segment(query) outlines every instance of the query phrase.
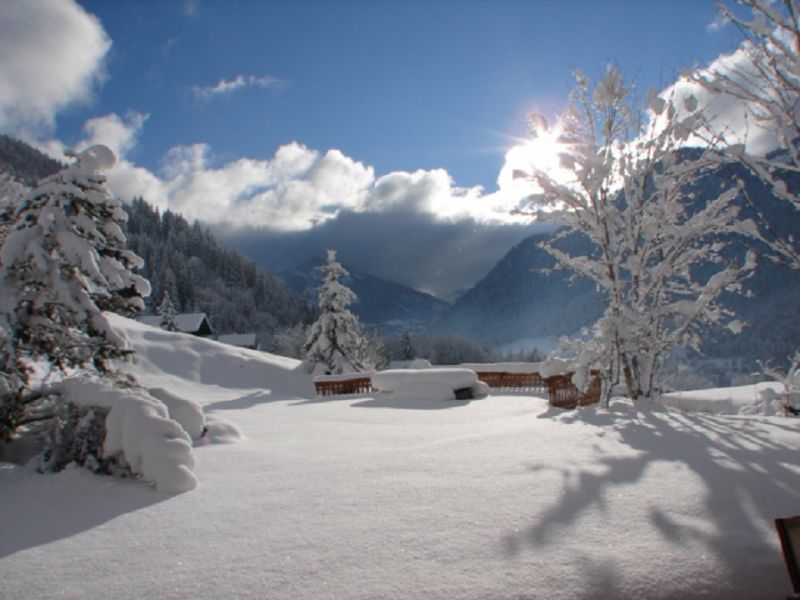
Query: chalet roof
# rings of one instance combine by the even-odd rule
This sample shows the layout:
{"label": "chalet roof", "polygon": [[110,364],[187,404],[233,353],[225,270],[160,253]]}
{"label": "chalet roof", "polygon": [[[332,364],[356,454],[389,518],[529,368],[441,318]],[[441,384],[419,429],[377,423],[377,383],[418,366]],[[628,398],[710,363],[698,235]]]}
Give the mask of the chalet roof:
{"label": "chalet roof", "polygon": [[242,334],[227,334],[218,336],[217,341],[234,346],[243,347],[255,347],[257,342],[255,333],[246,333]]}
{"label": "chalet roof", "polygon": [[[175,322],[179,331],[185,333],[197,333],[206,329],[204,333],[211,334],[210,324],[205,313],[199,313],[184,313],[176,315]],[[155,327],[160,327],[161,316],[157,315],[140,316],[137,320],[141,323]]]}

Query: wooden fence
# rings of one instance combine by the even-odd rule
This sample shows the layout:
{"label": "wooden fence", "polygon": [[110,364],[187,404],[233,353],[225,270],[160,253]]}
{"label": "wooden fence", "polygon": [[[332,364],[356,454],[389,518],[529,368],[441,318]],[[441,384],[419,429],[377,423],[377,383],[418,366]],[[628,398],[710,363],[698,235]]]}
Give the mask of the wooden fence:
{"label": "wooden fence", "polygon": [[[542,393],[547,393],[550,406],[561,408],[571,408],[593,404],[599,402],[601,394],[601,381],[598,373],[594,371],[588,388],[582,393],[572,382],[572,373],[563,374],[544,378],[537,372],[527,373],[494,372],[477,372],[478,379],[486,383],[490,388],[500,390],[521,390]],[[314,381],[317,395],[322,396],[329,396],[371,393],[375,391],[370,377],[359,376],[348,379],[325,381]]]}
{"label": "wooden fence", "polygon": [[588,388],[582,393],[572,382],[572,373],[548,377],[546,381],[548,389],[549,405],[560,408],[572,408],[594,404],[600,401],[602,385],[599,373],[593,372]]}
{"label": "wooden fence", "polygon": [[371,393],[375,390],[372,386],[371,377],[353,377],[355,378],[336,381],[314,381],[317,395],[322,396],[329,396],[355,394]]}

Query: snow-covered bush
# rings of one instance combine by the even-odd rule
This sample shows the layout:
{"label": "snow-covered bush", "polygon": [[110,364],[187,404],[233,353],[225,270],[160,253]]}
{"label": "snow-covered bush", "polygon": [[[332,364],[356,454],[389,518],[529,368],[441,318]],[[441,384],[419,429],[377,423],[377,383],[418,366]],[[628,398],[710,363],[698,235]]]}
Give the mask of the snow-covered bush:
{"label": "snow-covered bush", "polygon": [[[567,225],[553,240],[541,244],[562,266],[595,283],[607,307],[588,338],[572,340],[563,349],[580,367],[576,372],[597,368],[603,375],[606,399],[613,384],[623,379],[630,398],[652,397],[659,391],[661,370],[670,350],[677,346],[698,347],[705,327],[712,324],[742,327],[716,302],[723,291],[733,291],[755,266],[755,258],[751,253],[737,261],[722,251],[733,234],[755,234],[755,224],[740,219],[735,200],[740,190],[734,185],[703,204],[693,201],[692,186],[720,162],[712,150],[686,150],[688,140],[701,121],[694,100],[688,97],[679,112],[671,98],[661,98],[654,91],[649,94],[649,113],[635,105],[619,71],[613,68],[592,88],[584,74],[576,73],[576,88],[556,133],[550,132],[543,116],[533,117],[534,135],[552,136],[561,149],[562,168],[570,176],[560,181],[535,166],[528,172],[516,171],[515,176],[528,179],[540,190],[530,198],[536,216],[556,219]],[[569,234],[584,236],[594,247],[587,255],[574,256],[560,249],[557,240]]]}
{"label": "snow-covered bush", "polygon": [[370,348],[357,318],[348,308],[355,299],[355,294],[338,280],[348,272],[336,260],[336,251],[328,250],[326,263],[320,269],[323,274],[323,281],[318,292],[319,318],[311,325],[303,351],[307,362],[311,364],[316,373],[336,374],[369,370],[373,365],[369,364]]}
{"label": "snow-covered bush", "polygon": [[[195,464],[191,437],[178,422],[172,419],[165,405],[142,390],[114,388],[107,384],[80,378],[71,378],[58,385],[58,390],[63,394],[64,400],[87,414],[94,414],[94,422],[104,413],[105,436],[103,440],[101,461],[114,461],[119,465],[125,465],[134,473],[155,486],[158,491],[178,493],[192,489],[199,483],[193,472]],[[62,467],[70,462],[69,457],[61,452],[59,460]],[[96,453],[98,438],[96,434],[90,447]],[[78,434],[71,439],[78,440]]]}
{"label": "snow-covered bush", "polygon": [[778,391],[770,388],[762,390],[758,401],[752,406],[742,410],[742,414],[776,415],[785,416],[800,416],[800,353],[797,353],[790,362],[791,366],[786,373],[781,372],[768,366],[764,366],[765,374],[781,383],[782,389]]}

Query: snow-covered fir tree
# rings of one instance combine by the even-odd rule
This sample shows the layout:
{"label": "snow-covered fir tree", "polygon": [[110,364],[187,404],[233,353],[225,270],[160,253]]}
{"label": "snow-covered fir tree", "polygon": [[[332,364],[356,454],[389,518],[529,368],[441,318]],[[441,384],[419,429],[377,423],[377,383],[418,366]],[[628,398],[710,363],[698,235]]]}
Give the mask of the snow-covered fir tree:
{"label": "snow-covered fir tree", "polygon": [[160,318],[160,327],[165,330],[174,332],[178,331],[178,327],[176,319],[177,315],[177,312],[173,303],[172,302],[169,292],[165,292],[157,311]]}
{"label": "snow-covered fir tree", "polygon": [[109,195],[101,171],[113,165],[115,157],[106,146],[95,145],[78,154],[69,153],[75,160],[73,164],[43,181],[22,200],[15,214],[15,224],[0,250],[0,348],[0,437],[7,438],[28,419],[42,416],[38,402],[43,394],[29,378],[31,361],[43,361],[55,370],[84,369],[103,375],[113,375],[110,360],[130,356],[125,341],[110,326],[102,311],[111,310],[129,315],[139,313],[150,290],[148,282],[132,272],[143,264],[141,259],[125,247],[125,237],[120,226],[128,218],[119,201]]}
{"label": "snow-covered fir tree", "polygon": [[[534,182],[542,191],[531,197],[535,208],[544,207],[567,227],[551,241],[541,244],[560,265],[594,282],[607,305],[591,340],[575,340],[563,347],[584,382],[589,367],[602,371],[607,395],[615,382],[623,381],[632,399],[658,395],[663,364],[672,349],[681,346],[699,349],[703,329],[715,323],[737,330],[743,326],[717,302],[723,291],[734,291],[756,264],[753,253],[740,257],[722,251],[735,235],[756,235],[755,223],[741,219],[735,200],[740,191],[735,183],[701,205],[693,201],[692,186],[720,161],[713,150],[686,149],[687,141],[702,122],[695,98],[687,98],[678,112],[672,98],[663,98],[653,91],[649,93],[649,114],[639,109],[618,70],[611,68],[593,89],[584,74],[576,73],[577,85],[556,137],[561,149],[562,168],[571,174],[567,181],[558,181],[542,170],[515,173]],[[569,234],[583,235],[594,247],[587,255],[572,255],[560,249],[557,240]],[[543,116],[531,119],[537,135],[551,135]]]}
{"label": "snow-covered fir tree", "polygon": [[336,374],[366,370],[370,366],[363,363],[365,353],[365,338],[358,319],[348,308],[357,296],[338,280],[348,272],[336,260],[336,251],[331,249],[327,253],[326,263],[319,268],[323,274],[323,280],[318,291],[318,302],[319,318],[311,325],[303,350],[306,361],[313,365],[315,372]]}

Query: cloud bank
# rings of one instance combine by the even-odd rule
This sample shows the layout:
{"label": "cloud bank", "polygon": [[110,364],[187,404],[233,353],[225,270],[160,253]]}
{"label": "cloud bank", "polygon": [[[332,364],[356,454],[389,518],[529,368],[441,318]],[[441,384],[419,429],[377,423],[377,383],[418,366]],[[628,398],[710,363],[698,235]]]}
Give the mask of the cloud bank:
{"label": "cloud bank", "polygon": [[98,20],[84,10],[73,0],[4,0],[0,15],[0,89],[0,128],[25,138],[52,130],[56,114],[71,104],[90,100],[93,90],[104,78],[102,66],[111,42]]}

